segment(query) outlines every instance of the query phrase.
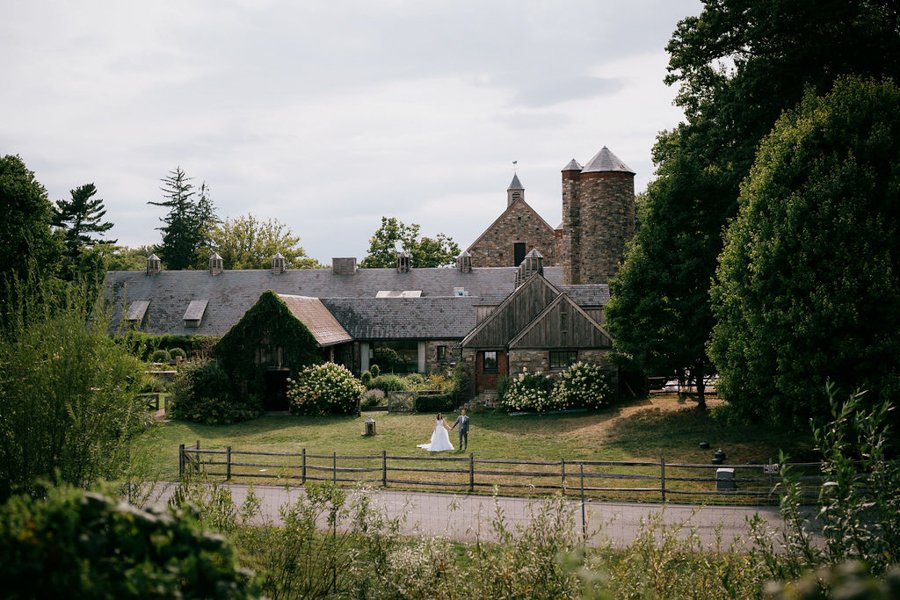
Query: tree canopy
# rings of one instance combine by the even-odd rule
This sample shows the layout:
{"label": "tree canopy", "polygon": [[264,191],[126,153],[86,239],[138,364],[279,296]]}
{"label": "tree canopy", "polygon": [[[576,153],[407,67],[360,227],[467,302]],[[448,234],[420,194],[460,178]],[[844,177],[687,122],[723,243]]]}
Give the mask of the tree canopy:
{"label": "tree canopy", "polygon": [[293,268],[320,268],[318,261],[307,256],[305,250],[299,244],[300,238],[294,235],[288,227],[276,219],[259,220],[253,215],[249,214],[232,219],[227,219],[213,230],[212,239],[217,251],[223,259],[225,269],[265,269],[271,266],[272,257],[279,252],[284,256],[287,265]]}
{"label": "tree canopy", "polygon": [[52,224],[64,231],[65,244],[70,257],[76,257],[82,249],[92,247],[97,244],[114,244],[117,240],[101,240],[93,235],[102,235],[114,226],[111,222],[101,222],[106,213],[102,198],[94,198],[97,192],[97,188],[92,182],[81,186],[70,191],[71,200],[58,200],[54,209]]}
{"label": "tree canopy", "polygon": [[712,294],[717,320],[710,349],[720,370],[720,392],[745,415],[800,424],[810,417],[826,417],[828,405],[820,391],[829,378],[849,392],[864,386],[876,397],[898,391],[900,368],[900,216],[900,91],[893,83],[841,79],[829,95],[819,98],[811,90],[798,108],[785,114],[762,144],[753,169],[742,187],[739,215],[729,230]]}
{"label": "tree canopy", "polygon": [[360,262],[360,266],[366,268],[388,268],[395,267],[398,245],[411,255],[412,266],[422,268],[453,265],[460,252],[458,245],[449,237],[440,232],[433,238],[419,235],[420,228],[418,224],[407,225],[393,217],[382,217],[380,226],[371,239],[367,256]]}
{"label": "tree canopy", "polygon": [[161,202],[148,201],[148,204],[166,207],[169,211],[166,216],[159,219],[165,224],[158,229],[162,232],[162,242],[158,248],[159,257],[168,269],[175,270],[194,268],[205,268],[210,251],[212,231],[217,221],[213,204],[210,198],[208,188],[204,182],[201,186],[199,198],[195,198],[195,192],[191,180],[179,166],[162,179],[163,185],[161,189],[165,200]]}

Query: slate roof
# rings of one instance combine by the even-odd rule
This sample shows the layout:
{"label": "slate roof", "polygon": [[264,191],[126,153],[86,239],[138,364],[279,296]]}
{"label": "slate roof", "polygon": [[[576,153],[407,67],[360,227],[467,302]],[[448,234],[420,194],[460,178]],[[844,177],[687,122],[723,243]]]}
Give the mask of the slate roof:
{"label": "slate roof", "polygon": [[278,294],[280,298],[284,301],[291,313],[307,327],[321,348],[347,342],[352,341],[352,338],[318,298]]}
{"label": "slate roof", "polygon": [[[154,334],[166,334],[222,336],[255,304],[264,291],[272,290],[284,298],[307,298],[294,301],[299,312],[301,304],[319,318],[317,301],[334,316],[335,322],[316,321],[321,327],[319,343],[324,346],[344,340],[344,334],[354,339],[463,339],[476,325],[476,305],[497,305],[514,290],[517,267],[477,267],[467,274],[453,268],[412,269],[409,273],[399,273],[394,269],[359,269],[352,275],[335,275],[331,269],[291,270],[276,276],[269,270],[247,270],[225,271],[215,276],[206,271],[164,271],[151,277],[140,271],[106,273],[107,297],[112,300],[113,318],[109,329],[115,332],[121,318],[123,305],[127,307],[136,301],[149,302],[142,330]],[[610,296],[606,285],[562,286],[562,267],[544,267],[544,277],[582,306],[603,306]],[[200,327],[186,327],[183,316],[192,302],[206,306]],[[422,290],[421,298],[375,298],[377,291]],[[464,288],[468,296],[456,296],[453,288]],[[309,327],[311,323],[297,315]]]}
{"label": "slate roof", "polygon": [[633,174],[635,172],[626,165],[605,146],[583,167],[582,173],[601,172],[625,172]]}
{"label": "slate roof", "polygon": [[507,190],[507,191],[516,190],[525,190],[516,174],[514,176]]}

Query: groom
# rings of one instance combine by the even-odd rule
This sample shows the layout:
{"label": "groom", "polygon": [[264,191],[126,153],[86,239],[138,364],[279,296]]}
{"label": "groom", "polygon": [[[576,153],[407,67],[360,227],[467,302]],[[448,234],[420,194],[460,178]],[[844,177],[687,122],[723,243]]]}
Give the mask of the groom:
{"label": "groom", "polygon": [[458,425],[460,426],[459,433],[459,451],[463,451],[467,448],[467,444],[469,425],[469,418],[466,414],[466,409],[462,408],[459,415],[451,429],[455,429]]}

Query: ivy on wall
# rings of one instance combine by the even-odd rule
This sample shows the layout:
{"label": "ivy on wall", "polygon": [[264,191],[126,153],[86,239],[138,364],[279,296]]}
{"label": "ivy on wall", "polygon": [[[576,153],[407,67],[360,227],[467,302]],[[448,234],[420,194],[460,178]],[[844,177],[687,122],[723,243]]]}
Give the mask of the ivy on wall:
{"label": "ivy on wall", "polygon": [[285,303],[272,290],[266,290],[259,299],[213,348],[212,353],[224,369],[235,386],[235,393],[253,395],[261,399],[265,392],[265,373],[268,367],[280,366],[289,369],[294,376],[304,367],[322,361],[316,341],[308,328],[292,314]]}

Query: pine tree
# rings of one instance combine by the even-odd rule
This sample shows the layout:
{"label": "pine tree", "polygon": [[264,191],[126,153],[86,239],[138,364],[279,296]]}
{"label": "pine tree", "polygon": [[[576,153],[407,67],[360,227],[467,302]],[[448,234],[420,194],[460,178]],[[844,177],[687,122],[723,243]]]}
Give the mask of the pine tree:
{"label": "pine tree", "polygon": [[71,201],[61,200],[57,201],[54,211],[52,225],[65,230],[64,237],[68,254],[72,258],[76,258],[83,248],[92,247],[97,244],[113,244],[118,240],[105,240],[95,239],[91,234],[102,234],[113,227],[112,222],[100,222],[107,212],[102,199],[94,197],[98,190],[93,183],[88,183],[70,191]]}
{"label": "pine tree", "polygon": [[166,267],[173,270],[180,270],[203,265],[200,249],[209,244],[212,229],[216,222],[214,207],[209,197],[208,190],[205,182],[202,186],[199,200],[194,200],[195,193],[191,180],[179,166],[162,180],[163,184],[161,189],[166,200],[162,202],[149,201],[148,204],[169,208],[169,213],[161,220],[166,225],[158,228],[163,234],[162,243],[159,247],[159,255]]}

